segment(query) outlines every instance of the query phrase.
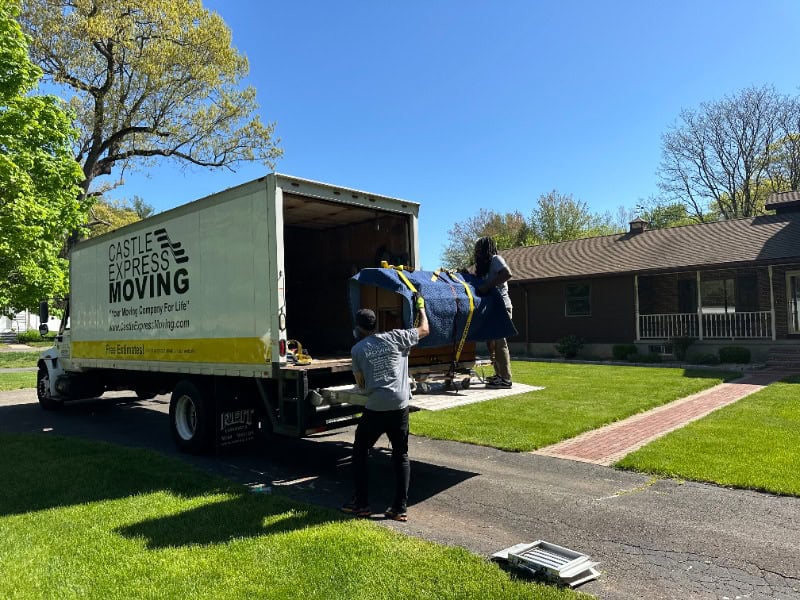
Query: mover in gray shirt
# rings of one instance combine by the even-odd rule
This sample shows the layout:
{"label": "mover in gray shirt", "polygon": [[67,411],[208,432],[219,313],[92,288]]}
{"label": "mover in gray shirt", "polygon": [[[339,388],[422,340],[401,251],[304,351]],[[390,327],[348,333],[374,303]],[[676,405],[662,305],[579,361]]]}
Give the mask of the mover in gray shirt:
{"label": "mover in gray shirt", "polygon": [[367,402],[356,430],[353,451],[354,493],[352,500],[342,507],[343,511],[360,517],[372,515],[368,500],[368,484],[367,461],[368,453],[382,434],[386,434],[392,446],[392,460],[395,476],[395,495],[393,503],[385,512],[387,518],[402,521],[407,521],[407,506],[410,475],[410,465],[408,457],[409,403],[411,396],[408,369],[408,356],[411,348],[430,332],[423,299],[419,296],[416,301],[419,314],[419,326],[411,329],[397,329],[386,332],[377,332],[375,313],[370,309],[360,309],[356,315],[356,326],[354,333],[359,340],[351,350],[354,376],[359,387],[367,391]]}

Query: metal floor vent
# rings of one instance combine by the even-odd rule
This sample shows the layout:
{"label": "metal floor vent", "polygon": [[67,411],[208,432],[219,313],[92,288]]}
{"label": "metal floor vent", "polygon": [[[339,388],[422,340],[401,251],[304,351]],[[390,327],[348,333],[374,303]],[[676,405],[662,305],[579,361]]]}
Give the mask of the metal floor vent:
{"label": "metal floor vent", "polygon": [[600,562],[592,562],[588,555],[541,540],[530,543],[521,543],[492,554],[493,559],[506,562],[510,565],[555,582],[565,584],[574,587],[598,577],[599,573],[595,568]]}

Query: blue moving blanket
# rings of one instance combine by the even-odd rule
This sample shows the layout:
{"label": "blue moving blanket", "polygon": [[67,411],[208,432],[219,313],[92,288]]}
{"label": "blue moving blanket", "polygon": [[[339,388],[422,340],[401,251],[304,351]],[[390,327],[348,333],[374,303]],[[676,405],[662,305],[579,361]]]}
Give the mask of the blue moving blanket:
{"label": "blue moving blanket", "polygon": [[[481,283],[480,279],[470,274],[440,272],[438,277],[431,271],[402,272],[424,299],[430,326],[430,335],[420,342],[419,347],[435,347],[459,343],[467,323],[469,312],[469,299],[462,281],[466,282],[474,299],[474,308],[466,340],[471,341],[487,341],[516,335],[516,330],[506,310],[500,293],[495,289],[482,296],[477,295],[476,289]],[[401,296],[402,316],[404,327],[409,328],[413,326],[413,294],[396,270],[391,268],[366,268],[350,279],[350,300],[353,319],[361,304],[361,285],[370,285],[393,292]]]}

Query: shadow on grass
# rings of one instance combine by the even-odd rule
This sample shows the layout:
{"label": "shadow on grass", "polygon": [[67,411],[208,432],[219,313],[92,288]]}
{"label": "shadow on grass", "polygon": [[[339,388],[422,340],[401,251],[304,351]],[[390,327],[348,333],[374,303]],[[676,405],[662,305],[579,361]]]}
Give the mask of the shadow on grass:
{"label": "shadow on grass", "polygon": [[280,496],[266,497],[261,494],[243,492],[228,500],[209,504],[174,515],[145,521],[117,530],[121,535],[133,538],[142,537],[146,539],[147,547],[151,549],[171,547],[225,543],[235,539],[285,533],[334,521],[343,520],[349,517],[334,511],[300,504]]}
{"label": "shadow on grass", "polygon": [[[166,426],[166,416],[128,401],[115,400],[69,405],[56,414],[42,412],[35,403],[0,408],[0,421],[11,411],[36,433],[0,433],[0,517],[161,492],[184,498],[226,493],[222,501],[209,500],[201,506],[177,514],[138,523],[118,531],[126,537],[144,537],[149,548],[219,543],[239,538],[281,533],[347,517],[329,509],[338,507],[350,492],[350,443],[334,440],[271,439],[249,452],[243,451],[222,460],[212,457],[168,457],[162,452],[82,439],[105,436],[108,424],[129,430],[136,424],[139,442],[145,444],[163,436],[171,447],[168,435],[153,435],[152,419]],[[302,480],[307,475],[318,484],[273,487],[273,495],[255,494],[240,485],[203,471],[221,472],[220,465],[233,468],[233,475],[258,472],[270,479],[263,469],[273,463],[281,463],[274,471],[291,474]],[[413,502],[418,502],[477,475],[469,472],[414,461]],[[389,454],[385,449],[376,448],[370,461],[373,506],[394,489]],[[42,419],[62,434],[42,433]],[[8,421],[0,430],[8,430]],[[111,419],[112,413],[123,413]]]}

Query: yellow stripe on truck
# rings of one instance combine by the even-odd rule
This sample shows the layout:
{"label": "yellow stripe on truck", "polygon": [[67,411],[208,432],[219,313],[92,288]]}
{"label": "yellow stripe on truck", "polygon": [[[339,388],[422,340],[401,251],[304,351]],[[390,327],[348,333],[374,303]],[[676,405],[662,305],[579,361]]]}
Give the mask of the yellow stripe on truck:
{"label": "yellow stripe on truck", "polygon": [[213,338],[179,339],[123,340],[89,341],[72,341],[72,359],[88,359],[203,363],[253,364],[262,365],[271,362],[271,349],[260,337],[250,338]]}

